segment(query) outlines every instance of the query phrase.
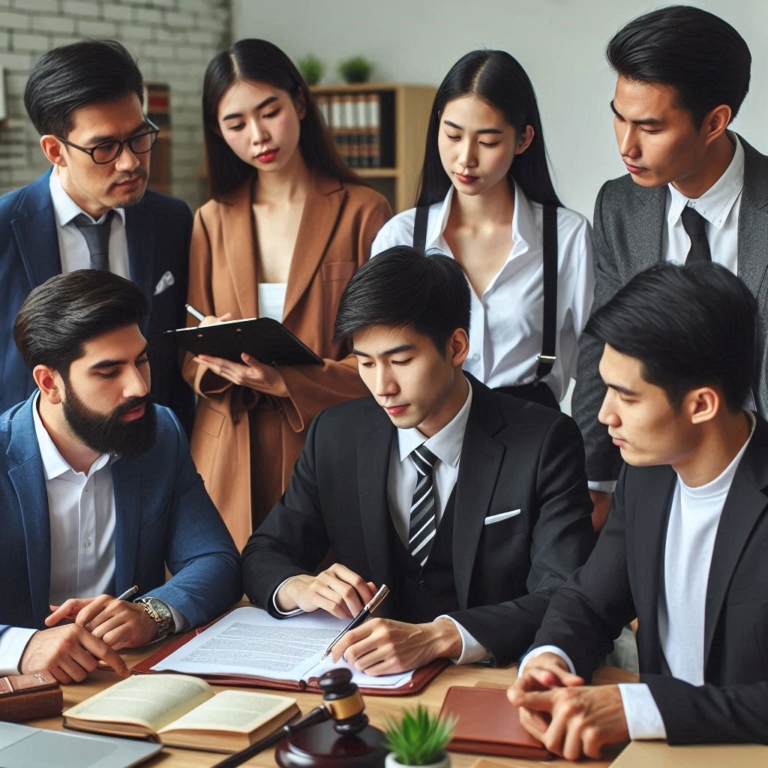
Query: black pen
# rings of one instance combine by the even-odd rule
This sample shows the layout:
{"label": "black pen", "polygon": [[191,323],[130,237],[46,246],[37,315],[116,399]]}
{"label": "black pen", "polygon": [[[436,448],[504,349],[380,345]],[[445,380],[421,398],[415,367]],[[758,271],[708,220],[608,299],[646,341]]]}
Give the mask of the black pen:
{"label": "black pen", "polygon": [[327,648],[322,657],[323,660],[329,655],[336,644],[346,633],[358,627],[374,612],[389,593],[389,589],[386,585],[382,585],[375,595],[351,621],[334,639]]}

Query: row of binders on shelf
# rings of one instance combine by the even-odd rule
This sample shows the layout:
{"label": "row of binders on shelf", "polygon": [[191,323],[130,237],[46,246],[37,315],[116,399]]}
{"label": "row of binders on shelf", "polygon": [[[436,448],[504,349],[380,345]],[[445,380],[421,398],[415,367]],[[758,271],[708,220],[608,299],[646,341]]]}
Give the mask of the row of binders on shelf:
{"label": "row of binders on shelf", "polygon": [[395,162],[394,91],[378,91],[374,92],[345,92],[316,94],[315,98],[322,115],[333,136],[342,158],[347,165],[354,168],[394,168]]}

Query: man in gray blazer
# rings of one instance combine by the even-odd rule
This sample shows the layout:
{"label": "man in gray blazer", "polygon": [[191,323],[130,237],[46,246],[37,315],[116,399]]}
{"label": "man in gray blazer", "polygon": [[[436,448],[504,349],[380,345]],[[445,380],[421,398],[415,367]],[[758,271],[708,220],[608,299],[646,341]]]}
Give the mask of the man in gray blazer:
{"label": "man in gray blazer", "polygon": [[[746,43],[736,30],[720,18],[698,8],[675,6],[654,11],[630,22],[610,40],[606,57],[618,76],[612,107],[619,150],[629,174],[604,184],[598,195],[593,219],[597,275],[593,313],[634,276],[660,260],[687,263],[700,260],[718,262],[740,276],[758,300],[760,308],[760,339],[768,332],[768,283],[764,282],[768,257],[768,159],[727,128],[740,108],[749,87],[751,56]],[[620,453],[596,418],[606,391],[597,369],[603,347],[586,334],[580,340],[580,356],[572,409],[586,442],[588,476],[595,509],[593,520],[597,528],[602,528],[622,462]],[[765,346],[760,343],[751,394],[760,417],[768,417],[768,393]]]}

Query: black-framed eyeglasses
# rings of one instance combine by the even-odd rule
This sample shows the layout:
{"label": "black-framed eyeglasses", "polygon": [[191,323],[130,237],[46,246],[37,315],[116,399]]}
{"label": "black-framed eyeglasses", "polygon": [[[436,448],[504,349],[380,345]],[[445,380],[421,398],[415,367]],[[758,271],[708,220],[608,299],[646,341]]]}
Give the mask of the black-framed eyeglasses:
{"label": "black-framed eyeglasses", "polygon": [[112,140],[102,142],[93,147],[88,148],[77,145],[61,137],[56,137],[66,145],[89,154],[95,164],[108,164],[116,160],[122,152],[124,145],[128,145],[133,154],[143,154],[149,152],[155,144],[160,129],[147,119],[147,123],[152,129],[122,141]]}

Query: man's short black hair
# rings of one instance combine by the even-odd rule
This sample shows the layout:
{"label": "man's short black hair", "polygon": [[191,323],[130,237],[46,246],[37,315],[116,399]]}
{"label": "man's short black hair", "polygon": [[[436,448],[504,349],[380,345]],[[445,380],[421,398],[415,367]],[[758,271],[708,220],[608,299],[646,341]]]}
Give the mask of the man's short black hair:
{"label": "man's short black hair", "polygon": [[28,115],[40,135],[54,135],[66,139],[73,126],[73,114],[78,108],[92,104],[114,101],[134,92],[143,103],[143,80],[135,61],[123,45],[114,40],[86,40],[57,48],[43,55],[34,65],[25,89],[24,102]]}
{"label": "man's short black hair", "polygon": [[71,363],[83,355],[83,345],[90,340],[109,332],[135,324],[140,325],[149,310],[149,303],[143,292],[133,283],[106,270],[84,269],[55,276],[33,290],[24,302],[16,318],[13,329],[15,341],[22,358],[30,370],[39,365],[45,365],[67,377]]}
{"label": "man's short black hair", "polygon": [[471,297],[469,285],[462,267],[453,259],[436,252],[427,255],[409,246],[395,246],[383,252],[368,262],[353,275],[341,298],[336,320],[334,340],[341,341],[366,328],[377,325],[395,328],[410,327],[416,332],[431,339],[440,353],[445,354],[446,343],[459,327],[469,333]]}
{"label": "man's short black hair", "polygon": [[611,67],[619,74],[632,81],[671,85],[677,90],[680,106],[690,111],[694,125],[699,128],[708,112],[722,104],[729,106],[735,119],[749,89],[751,66],[751,54],[745,41],[735,29],[721,18],[699,8],[677,5],[659,9],[634,19],[613,36],[605,52]]}
{"label": "man's short black hair", "polygon": [[644,380],[662,388],[674,409],[678,411],[687,392],[701,386],[716,386],[722,391],[727,408],[732,412],[738,412],[747,400],[756,363],[756,300],[742,281],[720,264],[699,263],[686,267],[669,263],[659,263],[636,276],[591,317],[584,331],[616,350],[641,362]]}

